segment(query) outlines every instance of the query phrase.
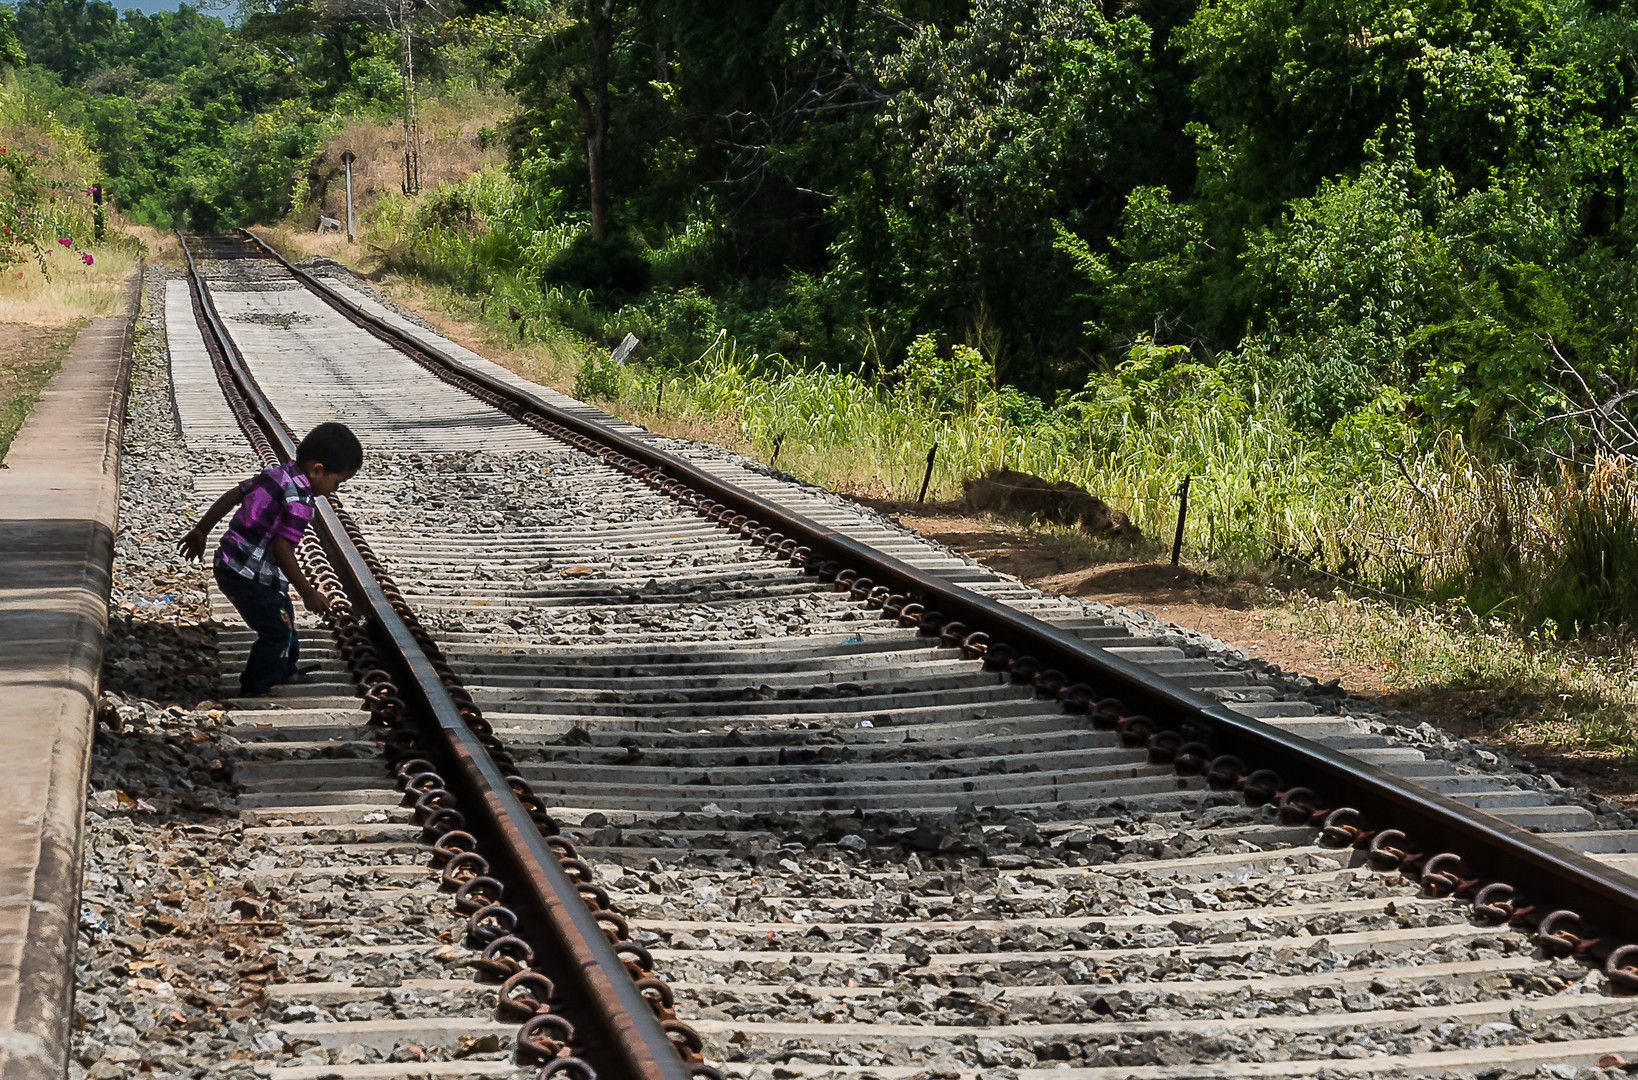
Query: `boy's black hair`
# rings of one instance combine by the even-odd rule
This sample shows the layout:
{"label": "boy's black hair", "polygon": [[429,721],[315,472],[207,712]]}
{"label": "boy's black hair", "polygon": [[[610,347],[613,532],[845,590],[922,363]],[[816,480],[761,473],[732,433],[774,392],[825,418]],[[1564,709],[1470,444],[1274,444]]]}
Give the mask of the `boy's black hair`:
{"label": "boy's black hair", "polygon": [[347,426],[337,422],[325,422],[312,429],[299,445],[295,459],[298,463],[305,462],[319,463],[327,473],[355,472],[362,466],[363,454],[360,442]]}

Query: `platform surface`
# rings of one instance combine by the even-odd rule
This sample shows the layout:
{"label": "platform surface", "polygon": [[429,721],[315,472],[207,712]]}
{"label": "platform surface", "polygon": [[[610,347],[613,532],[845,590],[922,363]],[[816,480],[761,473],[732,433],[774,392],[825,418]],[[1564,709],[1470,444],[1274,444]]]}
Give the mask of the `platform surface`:
{"label": "platform surface", "polygon": [[118,505],[119,450],[138,284],[133,278],[126,315],[96,319],[83,328],[15,439],[0,471],[0,822],[0,1006],[0,1080],[35,1080],[64,1076],[72,1010],[73,949],[77,925],[80,852],[86,780],[105,628]]}

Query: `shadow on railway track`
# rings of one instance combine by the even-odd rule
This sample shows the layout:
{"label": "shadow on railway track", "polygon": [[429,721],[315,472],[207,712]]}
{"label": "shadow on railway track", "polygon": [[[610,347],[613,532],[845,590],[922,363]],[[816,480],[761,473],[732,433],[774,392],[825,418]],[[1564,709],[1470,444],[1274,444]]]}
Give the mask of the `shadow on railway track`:
{"label": "shadow on railway track", "polygon": [[104,653],[101,681],[103,690],[152,700],[161,705],[192,709],[216,696],[218,692],[219,665],[215,625],[171,622],[143,618],[118,611],[111,613]]}

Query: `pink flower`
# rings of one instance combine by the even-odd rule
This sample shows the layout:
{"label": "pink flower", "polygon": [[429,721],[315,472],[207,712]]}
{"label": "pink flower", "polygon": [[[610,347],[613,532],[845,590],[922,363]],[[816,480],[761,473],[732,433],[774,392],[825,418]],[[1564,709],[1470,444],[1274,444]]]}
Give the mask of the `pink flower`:
{"label": "pink flower", "polygon": [[57,240],[58,243],[66,248],[72,246],[72,238],[62,237]]}
{"label": "pink flower", "polygon": [[81,254],[82,262],[87,266],[93,265],[94,259],[92,255],[88,252]]}

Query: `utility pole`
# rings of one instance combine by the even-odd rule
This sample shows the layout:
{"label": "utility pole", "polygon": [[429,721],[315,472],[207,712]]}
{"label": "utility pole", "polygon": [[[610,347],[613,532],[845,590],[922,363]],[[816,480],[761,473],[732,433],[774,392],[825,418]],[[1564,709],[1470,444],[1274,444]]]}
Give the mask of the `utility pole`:
{"label": "utility pole", "polygon": [[355,223],[354,214],[352,166],[357,156],[349,149],[343,152],[342,159],[346,172],[346,223],[347,239],[349,243],[354,242]]}
{"label": "utility pole", "polygon": [[401,40],[401,73],[403,88],[404,130],[404,177],[402,188],[405,195],[417,193],[420,188],[419,165],[420,136],[416,111],[416,95],[413,65],[413,54],[410,18],[412,0],[399,0],[399,9]]}

